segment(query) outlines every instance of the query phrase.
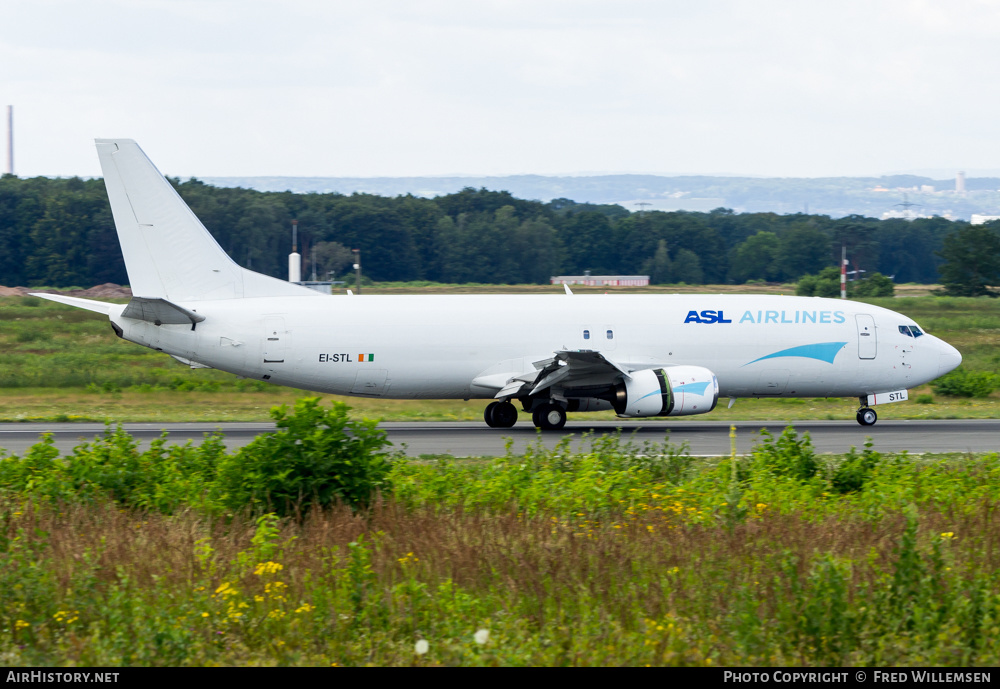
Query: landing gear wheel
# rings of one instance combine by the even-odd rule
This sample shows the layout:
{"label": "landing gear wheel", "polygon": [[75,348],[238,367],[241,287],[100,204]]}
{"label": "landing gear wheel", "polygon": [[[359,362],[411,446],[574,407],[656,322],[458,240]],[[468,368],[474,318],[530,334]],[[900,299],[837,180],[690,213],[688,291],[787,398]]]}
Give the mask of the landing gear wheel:
{"label": "landing gear wheel", "polygon": [[518,418],[518,414],[514,405],[509,402],[493,402],[488,405],[484,411],[484,419],[490,428],[509,428],[514,426]]}
{"label": "landing gear wheel", "polygon": [[865,426],[871,426],[875,424],[877,420],[877,413],[871,408],[866,407],[861,409],[857,413],[857,420],[860,425]]}
{"label": "landing gear wheel", "polygon": [[543,430],[559,430],[566,424],[566,411],[560,406],[555,404],[547,403],[536,408],[532,415],[533,421],[535,426]]}
{"label": "landing gear wheel", "polygon": [[488,426],[492,428],[497,426],[496,425],[493,419],[493,412],[500,403],[495,401],[487,405],[484,411],[484,420]]}
{"label": "landing gear wheel", "polygon": [[509,402],[500,402],[496,401],[488,404],[484,411],[484,419],[488,426],[492,428],[509,428],[515,425],[518,415],[516,408]]}

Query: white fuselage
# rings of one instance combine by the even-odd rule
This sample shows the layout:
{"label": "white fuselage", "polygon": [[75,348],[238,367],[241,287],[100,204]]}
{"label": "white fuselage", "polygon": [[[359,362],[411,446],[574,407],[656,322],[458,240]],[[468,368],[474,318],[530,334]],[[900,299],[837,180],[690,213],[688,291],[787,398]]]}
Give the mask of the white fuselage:
{"label": "white fuselage", "polygon": [[912,338],[898,328],[915,324],[910,318],[886,309],[856,302],[817,298],[743,295],[499,295],[367,296],[267,297],[180,303],[206,317],[194,329],[189,325],[162,325],[121,317],[121,307],[109,314],[128,340],[236,374],[318,392],[393,398],[491,398],[498,387],[483,384],[534,370],[533,363],[551,357],[557,350],[596,350],[631,370],[682,365],[704,366],[717,376],[720,396],[741,397],[858,396],[913,387],[929,381],[957,366],[962,358],[954,348],[930,334]]}

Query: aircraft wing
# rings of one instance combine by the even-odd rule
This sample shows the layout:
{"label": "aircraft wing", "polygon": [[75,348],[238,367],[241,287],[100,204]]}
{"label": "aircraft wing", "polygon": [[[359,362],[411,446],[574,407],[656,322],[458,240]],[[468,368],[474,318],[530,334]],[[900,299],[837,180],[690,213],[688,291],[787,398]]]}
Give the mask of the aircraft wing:
{"label": "aircraft wing", "polygon": [[618,377],[631,378],[631,371],[620,364],[608,358],[600,352],[591,350],[561,350],[554,353],[553,357],[539,361],[533,362],[534,371],[511,377],[495,395],[498,400],[535,394],[558,384],[562,387],[576,387],[610,385]]}

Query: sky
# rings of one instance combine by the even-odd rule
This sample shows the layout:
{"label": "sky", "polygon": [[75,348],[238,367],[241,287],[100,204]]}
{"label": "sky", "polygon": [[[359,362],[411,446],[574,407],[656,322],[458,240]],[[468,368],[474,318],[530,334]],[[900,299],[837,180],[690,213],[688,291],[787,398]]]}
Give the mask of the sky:
{"label": "sky", "polygon": [[0,106],[15,106],[15,172],[21,176],[100,176],[93,138],[135,138],[164,174],[175,176],[394,176],[628,173],[806,176],[872,175],[911,170],[1000,170],[1000,2],[985,0],[470,0],[5,0],[0,8]]}

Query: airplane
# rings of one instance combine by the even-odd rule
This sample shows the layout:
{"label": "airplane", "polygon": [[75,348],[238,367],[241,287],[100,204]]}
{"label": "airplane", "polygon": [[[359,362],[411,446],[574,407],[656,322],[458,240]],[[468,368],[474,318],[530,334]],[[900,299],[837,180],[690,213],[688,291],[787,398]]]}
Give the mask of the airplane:
{"label": "airplane", "polygon": [[483,413],[489,427],[511,428],[519,418],[516,402],[543,431],[563,428],[567,413],[612,410],[622,418],[687,416],[712,412],[720,397],[743,398],[858,397],[857,422],[867,427],[877,422],[874,406],[907,400],[907,391],[955,369],[963,358],[953,346],[923,331],[912,319],[887,309],[847,300],[771,295],[573,295],[568,285],[563,293],[548,295],[328,295],[240,267],[225,252],[136,143],[129,139],[96,139],[96,145],[133,296],[125,305],[45,293],[34,295],[106,315],[118,337],[168,354],[192,367],[209,367],[280,385],[337,395],[402,399],[493,399]]}

